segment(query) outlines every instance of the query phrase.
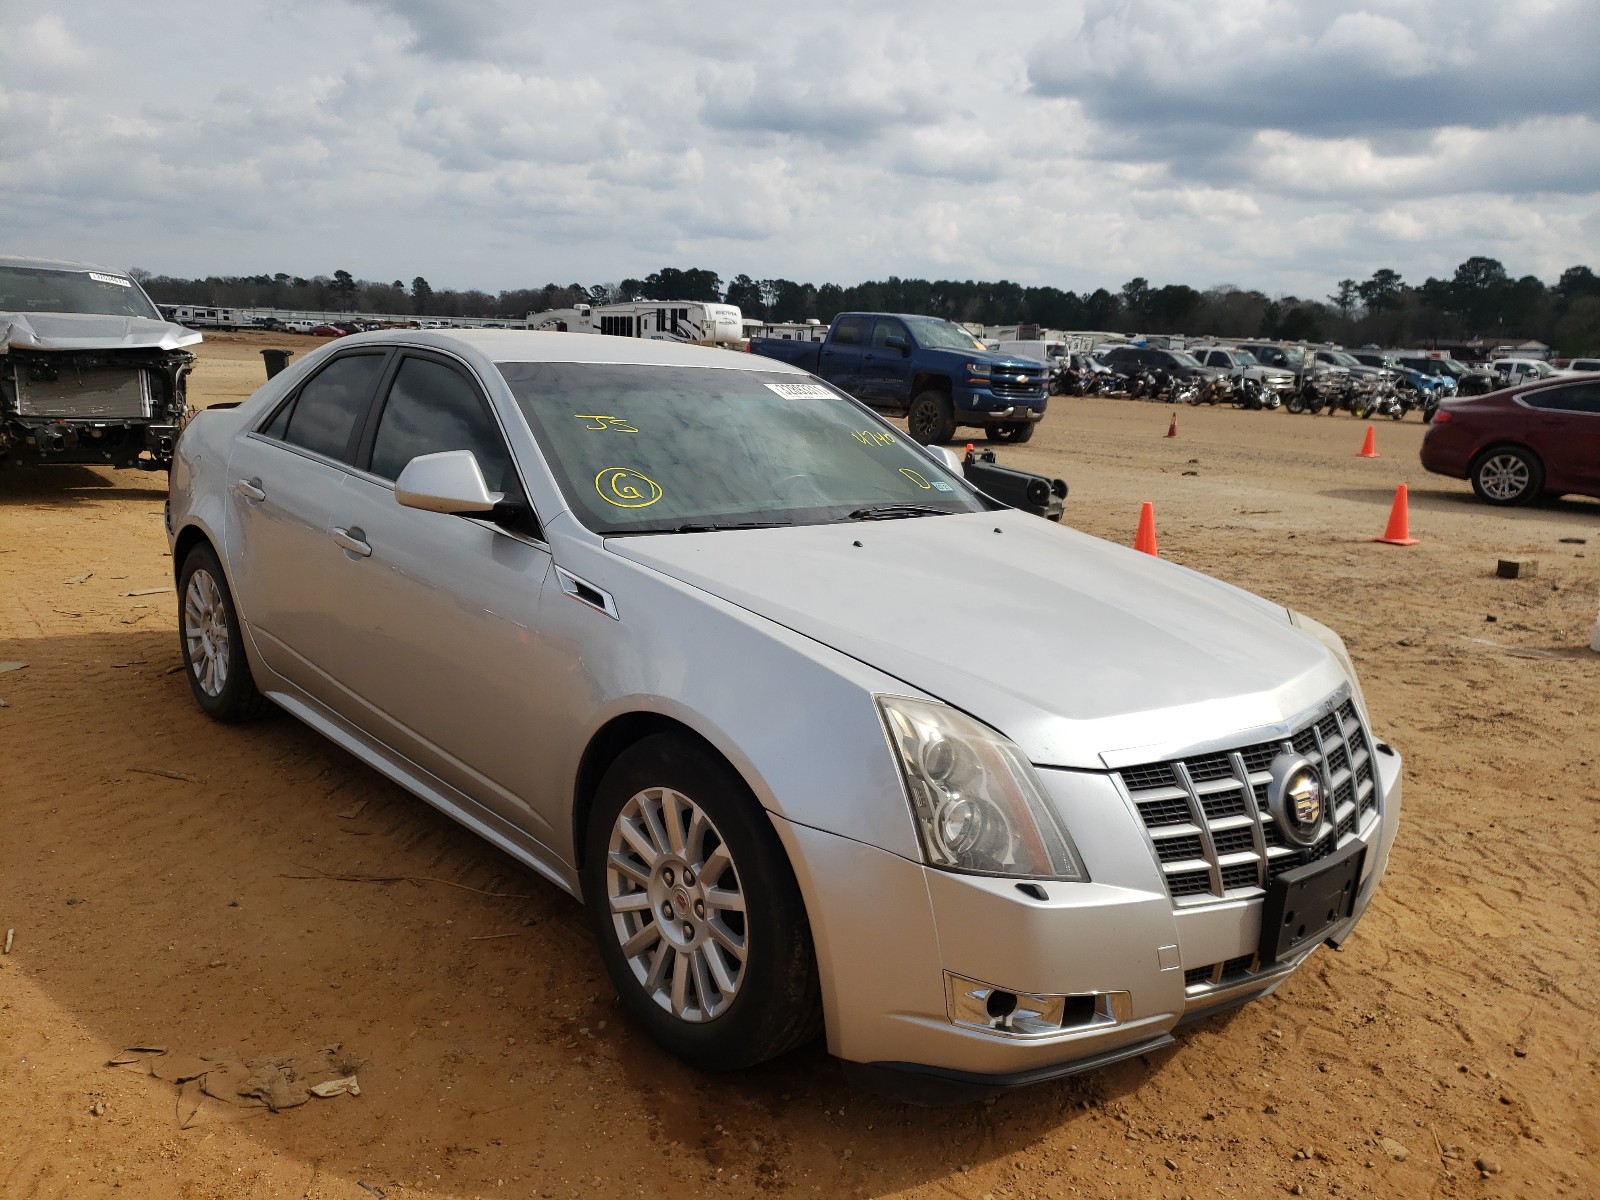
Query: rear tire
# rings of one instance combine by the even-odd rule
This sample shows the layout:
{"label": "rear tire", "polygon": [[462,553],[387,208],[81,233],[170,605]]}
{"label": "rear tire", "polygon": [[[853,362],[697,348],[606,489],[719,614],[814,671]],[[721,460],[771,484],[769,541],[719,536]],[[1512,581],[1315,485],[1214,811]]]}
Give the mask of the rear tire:
{"label": "rear tire", "polygon": [[272,705],[257,689],[248,663],[235,605],[224,573],[212,547],[204,541],[191,549],[184,562],[178,579],[180,648],[187,678],[198,705],[206,715],[221,723],[236,723],[255,719],[271,711]]}
{"label": "rear tire", "polygon": [[724,760],[688,737],[667,733],[648,737],[623,752],[604,773],[588,820],[583,885],[589,918],[608,972],[626,1008],[662,1047],[695,1068],[734,1071],[775,1057],[814,1037],[821,1029],[820,990],[813,946],[802,898],[781,842],[755,796]]}
{"label": "rear tire", "polygon": [[930,389],[917,394],[913,399],[908,410],[908,430],[913,440],[923,445],[945,444],[952,440],[956,426],[951,398],[947,393]]}
{"label": "rear tire", "polygon": [[1544,472],[1541,462],[1532,452],[1520,446],[1494,446],[1479,455],[1472,465],[1469,476],[1474,490],[1480,499],[1497,506],[1514,506],[1524,504],[1540,494],[1543,488]]}

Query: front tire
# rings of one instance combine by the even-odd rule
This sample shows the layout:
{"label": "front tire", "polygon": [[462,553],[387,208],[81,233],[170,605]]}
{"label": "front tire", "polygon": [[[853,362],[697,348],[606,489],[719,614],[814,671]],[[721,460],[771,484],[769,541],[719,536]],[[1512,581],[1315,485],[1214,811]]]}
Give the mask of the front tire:
{"label": "front tire", "polygon": [[709,1070],[737,1070],[775,1057],[813,1037],[820,1029],[819,987],[812,941],[799,889],[780,841],[754,795],[726,762],[688,737],[660,733],[636,743],[616,759],[602,779],[588,823],[583,881],[588,914],[608,972],[625,1006],[663,1048],[694,1067]]}
{"label": "front tire", "polygon": [[953,438],[956,426],[951,398],[947,393],[930,389],[922,392],[913,398],[908,410],[908,429],[913,440],[923,445],[946,444]]}
{"label": "front tire", "polygon": [[985,431],[986,440],[992,442],[1018,444],[1025,443],[1032,439],[1037,422],[1029,421],[986,426]]}
{"label": "front tire", "polygon": [[271,710],[271,704],[257,689],[250,669],[233,598],[217,556],[208,543],[197,544],[185,558],[178,581],[180,646],[187,678],[200,709],[213,719],[227,724],[256,719]]}
{"label": "front tire", "polygon": [[1544,475],[1542,464],[1532,452],[1518,446],[1498,446],[1483,452],[1474,462],[1470,471],[1470,479],[1474,490],[1480,499],[1497,506],[1514,506],[1526,503],[1542,491]]}

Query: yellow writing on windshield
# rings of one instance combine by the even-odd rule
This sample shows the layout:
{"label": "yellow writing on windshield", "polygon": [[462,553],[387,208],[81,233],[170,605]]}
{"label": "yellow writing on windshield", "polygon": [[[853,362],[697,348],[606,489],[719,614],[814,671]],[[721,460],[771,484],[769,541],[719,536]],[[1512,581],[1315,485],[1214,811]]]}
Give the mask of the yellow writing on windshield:
{"label": "yellow writing on windshield", "polygon": [[853,432],[853,437],[864,445],[886,446],[895,444],[895,439],[893,435],[883,431],[864,430]]}
{"label": "yellow writing on windshield", "polygon": [[584,426],[585,429],[596,431],[611,431],[627,433],[639,433],[638,429],[625,420],[611,415],[593,414],[574,414],[577,419],[595,422]]}
{"label": "yellow writing on windshield", "polygon": [[604,501],[617,507],[630,508],[643,508],[654,504],[663,496],[663,490],[657,483],[638,471],[627,468],[609,467],[600,471],[594,480],[596,491]]}
{"label": "yellow writing on windshield", "polygon": [[933,490],[933,484],[928,481],[925,477],[915,470],[910,468],[900,468],[900,473],[906,477],[923,490]]}

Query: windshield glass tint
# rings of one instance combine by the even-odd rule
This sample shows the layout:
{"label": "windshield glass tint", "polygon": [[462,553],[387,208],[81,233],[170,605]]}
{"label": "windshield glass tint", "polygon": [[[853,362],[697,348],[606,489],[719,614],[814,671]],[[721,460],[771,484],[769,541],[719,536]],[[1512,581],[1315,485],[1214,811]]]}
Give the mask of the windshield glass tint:
{"label": "windshield glass tint", "polygon": [[926,348],[939,348],[963,350],[982,350],[985,346],[961,327],[950,322],[934,318],[922,317],[907,317],[906,322],[919,346]]}
{"label": "windshield glass tint", "polygon": [[22,312],[95,314],[138,317],[160,320],[161,316],[139,287],[126,277],[113,272],[68,271],[20,267],[0,267],[0,311]]}
{"label": "windshield glass tint", "polygon": [[1191,354],[1185,351],[1171,351],[1173,357],[1180,365],[1192,367],[1196,367],[1201,365],[1197,359]]}
{"label": "windshield glass tint", "polygon": [[899,432],[815,379],[793,374],[714,368],[596,364],[500,363],[501,370],[575,513],[589,528],[606,533],[668,531],[684,526],[733,526],[755,522],[810,524],[840,520],[859,509],[909,504],[951,512],[977,512],[983,507],[960,478],[942,469]]}

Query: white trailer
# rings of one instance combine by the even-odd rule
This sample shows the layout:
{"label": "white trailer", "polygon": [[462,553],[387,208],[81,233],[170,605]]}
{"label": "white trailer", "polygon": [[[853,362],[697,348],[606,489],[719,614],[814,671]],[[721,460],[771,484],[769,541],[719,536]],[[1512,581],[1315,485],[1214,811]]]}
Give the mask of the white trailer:
{"label": "white trailer", "polygon": [[737,345],[743,341],[742,314],[737,306],[706,302],[649,300],[598,306],[580,304],[572,308],[528,314],[527,327],[532,330],[590,333],[707,345]]}
{"label": "white trailer", "polygon": [[248,323],[234,308],[177,304],[160,306],[163,313],[172,322],[192,328],[223,330],[236,329]]}

